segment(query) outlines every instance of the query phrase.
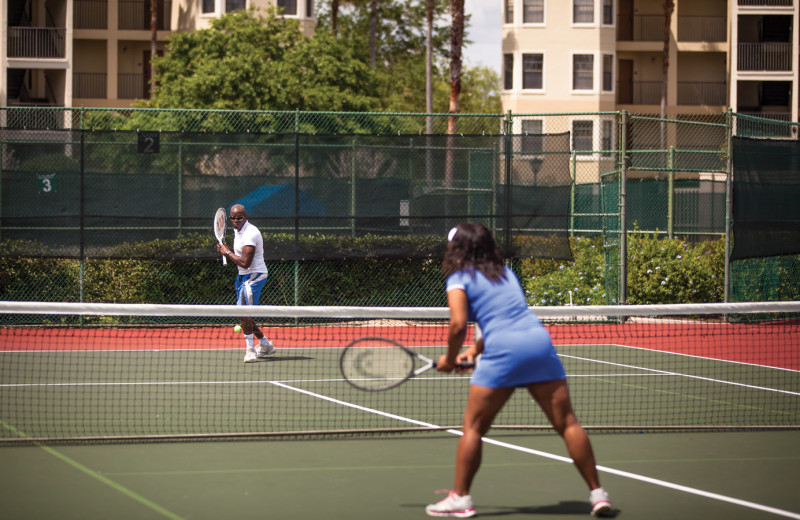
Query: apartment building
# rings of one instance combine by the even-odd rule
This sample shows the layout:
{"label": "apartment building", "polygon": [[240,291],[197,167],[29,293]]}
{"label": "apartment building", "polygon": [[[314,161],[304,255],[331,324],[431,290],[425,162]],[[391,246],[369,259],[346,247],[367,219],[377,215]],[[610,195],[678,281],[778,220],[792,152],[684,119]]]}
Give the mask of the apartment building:
{"label": "apartment building", "polygon": [[174,32],[191,31],[208,27],[212,19],[227,13],[253,6],[264,8],[275,6],[283,9],[283,16],[298,18],[304,34],[312,34],[315,23],[313,0],[0,0],[0,26],[3,32],[0,36],[0,106],[26,105],[108,107],[128,107],[137,99],[147,99],[150,95],[150,60],[153,53],[152,19],[155,18],[155,54],[164,53],[167,37]]}
{"label": "apartment building", "polygon": [[[503,108],[517,113],[590,112],[621,110],[640,113],[660,113],[665,23],[663,0],[502,0]],[[730,107],[736,112],[787,121],[798,121],[798,21],[800,0],[675,0],[675,8],[671,18],[667,82],[667,112],[672,115],[722,113]],[[539,130],[539,123],[533,123],[529,130]]]}

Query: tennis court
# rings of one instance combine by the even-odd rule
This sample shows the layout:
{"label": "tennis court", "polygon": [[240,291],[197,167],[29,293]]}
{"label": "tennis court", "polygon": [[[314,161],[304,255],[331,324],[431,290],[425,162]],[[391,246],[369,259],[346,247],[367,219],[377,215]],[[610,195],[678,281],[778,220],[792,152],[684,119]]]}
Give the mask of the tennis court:
{"label": "tennis court", "polygon": [[[0,328],[0,416],[4,446],[0,450],[0,498],[8,518],[80,517],[183,518],[309,518],[424,517],[423,505],[439,498],[433,492],[451,485],[455,448],[469,378],[428,372],[388,392],[361,392],[349,385],[338,370],[343,345],[361,335],[387,335],[432,358],[443,352],[445,334],[443,309],[355,309],[321,310],[260,308],[265,333],[280,347],[276,354],[255,364],[242,364],[241,338],[229,328],[179,309],[165,315],[149,314],[155,307],[108,306],[79,312],[67,303],[60,314],[48,307],[35,327],[26,308],[13,314],[21,323]],[[800,517],[798,442],[800,389],[798,320],[784,308],[761,309],[747,319],[713,318],[698,306],[669,317],[651,307],[637,317],[629,307],[625,320],[579,314],[605,310],[588,308],[566,316],[536,310],[546,320],[568,374],[578,416],[591,431],[601,475],[623,517],[747,518]],[[484,465],[473,490],[479,516],[555,518],[588,514],[587,494],[558,437],[549,432],[544,417],[520,391],[502,413],[485,444]],[[224,322],[238,310],[216,306],[214,320]],[[178,442],[214,438],[222,442]]]}

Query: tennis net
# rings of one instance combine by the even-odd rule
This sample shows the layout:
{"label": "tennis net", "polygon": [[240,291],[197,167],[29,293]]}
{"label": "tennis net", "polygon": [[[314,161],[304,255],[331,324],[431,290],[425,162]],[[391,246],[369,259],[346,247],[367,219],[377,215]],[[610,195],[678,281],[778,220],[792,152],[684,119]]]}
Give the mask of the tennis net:
{"label": "tennis net", "polygon": [[[459,428],[470,378],[467,374],[440,374],[433,369],[389,391],[368,393],[350,386],[339,373],[339,358],[344,346],[363,335],[387,337],[433,359],[446,351],[447,308],[296,307],[262,306],[247,308],[267,337],[275,343],[278,352],[255,363],[243,363],[244,339],[232,329],[243,309],[235,306],[0,302],[0,442],[218,438],[382,434]],[[549,330],[566,369],[574,407],[584,427],[611,431],[683,429],[800,429],[800,302],[764,303],[636,306],[538,307],[533,309]],[[496,428],[550,428],[545,417],[524,391],[517,391],[496,421]]]}

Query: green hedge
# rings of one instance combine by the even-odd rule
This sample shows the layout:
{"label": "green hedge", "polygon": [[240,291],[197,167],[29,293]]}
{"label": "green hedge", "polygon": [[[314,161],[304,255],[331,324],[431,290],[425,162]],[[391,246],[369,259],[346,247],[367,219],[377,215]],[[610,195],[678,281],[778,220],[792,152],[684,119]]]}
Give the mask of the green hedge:
{"label": "green hedge", "polygon": [[[236,272],[234,265],[222,266],[214,250],[213,237],[190,235],[173,241],[155,241],[142,244],[124,244],[114,249],[114,256],[130,255],[130,259],[90,259],[84,262],[83,301],[92,302],[198,304],[228,304],[234,301],[233,284]],[[269,261],[270,279],[262,294],[262,303],[278,305],[441,306],[446,305],[443,276],[440,271],[439,252],[434,257],[417,259],[351,259],[341,260]],[[678,239],[667,239],[635,231],[628,236],[628,304],[643,304],[720,302],[724,297],[724,240],[691,243]],[[531,305],[577,305],[614,304],[615,287],[607,288],[606,274],[616,270],[616,266],[605,266],[602,237],[570,239],[575,261],[535,260],[515,260],[513,264]],[[42,257],[6,257],[0,258],[0,300],[81,301],[81,265],[78,260]],[[800,300],[800,259],[794,257],[733,262],[732,301]],[[44,247],[34,242],[4,242],[0,246],[6,252],[45,254]],[[134,259],[159,254],[166,250],[197,256],[170,260]],[[367,249],[369,239],[363,238],[351,241],[353,248]],[[417,242],[414,247],[440,249],[441,243]],[[343,238],[311,237],[317,243]],[[401,243],[409,238],[381,238]]]}
{"label": "green hedge", "polygon": [[[724,301],[724,239],[694,244],[678,239],[666,239],[636,231],[628,234],[628,304],[699,303]],[[607,298],[607,294],[614,294],[606,286],[605,270],[611,268],[604,265],[602,237],[588,238],[571,238],[574,262],[541,261],[523,261],[519,271],[523,277],[522,283],[530,303],[534,305],[586,305],[617,304],[614,298]]]}

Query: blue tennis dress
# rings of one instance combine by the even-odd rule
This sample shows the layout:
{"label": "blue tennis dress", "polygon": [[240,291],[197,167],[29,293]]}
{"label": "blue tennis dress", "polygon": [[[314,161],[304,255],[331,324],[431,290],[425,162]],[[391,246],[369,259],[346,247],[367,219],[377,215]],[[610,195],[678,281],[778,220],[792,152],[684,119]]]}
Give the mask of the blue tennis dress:
{"label": "blue tennis dress", "polygon": [[471,379],[471,384],[492,388],[520,387],[532,383],[564,379],[566,375],[562,364],[556,353],[549,334],[536,316],[529,309],[520,284],[514,272],[506,266],[505,271],[506,279],[493,284],[480,272],[459,271],[447,277],[447,290],[462,289],[466,292],[469,305],[469,320],[479,324],[484,340],[484,351]]}

